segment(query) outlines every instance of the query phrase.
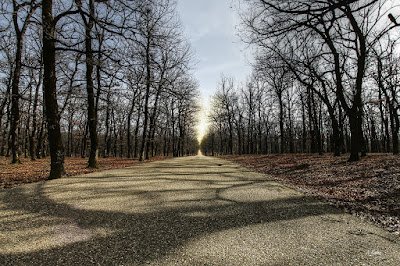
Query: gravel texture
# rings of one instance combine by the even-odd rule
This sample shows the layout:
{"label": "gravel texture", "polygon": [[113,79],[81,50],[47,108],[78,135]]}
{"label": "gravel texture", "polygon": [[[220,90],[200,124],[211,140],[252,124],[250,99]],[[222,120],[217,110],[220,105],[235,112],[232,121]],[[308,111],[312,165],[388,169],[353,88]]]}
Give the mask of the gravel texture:
{"label": "gravel texture", "polygon": [[255,173],[234,163],[211,157],[197,156],[160,161],[122,169],[94,173],[82,176],[26,185],[0,192],[0,265],[400,265],[400,238],[343,212],[338,209],[271,180],[267,176]]}

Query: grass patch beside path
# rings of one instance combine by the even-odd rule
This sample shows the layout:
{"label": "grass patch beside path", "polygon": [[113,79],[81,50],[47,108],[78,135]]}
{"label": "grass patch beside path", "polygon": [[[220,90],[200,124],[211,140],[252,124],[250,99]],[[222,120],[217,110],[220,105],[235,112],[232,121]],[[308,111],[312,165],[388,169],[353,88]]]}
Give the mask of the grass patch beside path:
{"label": "grass patch beside path", "polygon": [[390,231],[400,235],[400,156],[388,154],[371,154],[357,162],[347,162],[348,156],[334,157],[330,154],[319,155],[315,154],[274,154],[272,155],[243,155],[221,156],[221,158],[229,160],[261,173],[267,174],[284,183],[313,195],[327,200],[331,203],[355,215],[379,225]]}
{"label": "grass patch beside path", "polygon": [[[10,158],[6,157],[0,157],[0,189],[15,187],[22,184],[42,181],[46,179],[50,172],[50,157],[39,159],[32,161],[28,158],[21,158],[21,164],[10,164]],[[167,159],[172,157],[157,156],[159,157],[154,157],[149,160],[143,162],[139,162],[138,159],[116,158],[99,158],[98,161],[100,168],[98,169],[90,169],[86,168],[88,164],[88,158],[72,157],[66,157],[65,159],[66,177],[73,176],[95,172],[132,166],[148,162]]]}

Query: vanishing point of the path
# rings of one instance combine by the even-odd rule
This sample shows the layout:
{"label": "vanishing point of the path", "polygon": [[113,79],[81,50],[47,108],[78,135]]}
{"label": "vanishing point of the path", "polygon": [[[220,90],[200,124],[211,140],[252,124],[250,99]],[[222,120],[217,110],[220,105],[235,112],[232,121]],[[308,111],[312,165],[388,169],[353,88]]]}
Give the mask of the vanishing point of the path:
{"label": "vanishing point of the path", "polygon": [[399,237],[342,212],[335,208],[271,180],[267,176],[255,173],[237,165],[220,159],[201,156],[194,156],[149,163],[133,167],[90,174],[82,176],[26,185],[0,192],[0,265],[239,265],[400,265],[400,244]]}

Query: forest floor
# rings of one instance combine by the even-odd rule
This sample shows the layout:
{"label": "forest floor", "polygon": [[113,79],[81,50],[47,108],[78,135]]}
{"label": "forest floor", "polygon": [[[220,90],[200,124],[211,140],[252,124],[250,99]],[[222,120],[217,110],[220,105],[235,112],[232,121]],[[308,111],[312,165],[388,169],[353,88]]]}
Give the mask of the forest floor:
{"label": "forest floor", "polygon": [[261,173],[269,175],[279,181],[322,199],[326,200],[330,203],[337,206],[354,215],[379,225],[390,231],[400,235],[400,157],[389,154],[371,154],[357,162],[347,162],[348,156],[334,157],[329,154],[322,155],[304,154],[287,154],[283,155],[264,155],[222,156],[221,158],[229,160]]}
{"label": "forest floor", "polygon": [[[9,188],[17,186],[26,183],[31,183],[46,180],[50,172],[50,157],[39,159],[32,161],[28,158],[21,158],[21,164],[10,164],[11,159],[8,157],[0,157],[0,189]],[[171,157],[158,156],[160,157],[154,157],[149,160],[140,163],[137,158],[132,159],[116,157],[108,158],[98,158],[98,162],[101,168],[97,169],[90,169],[86,168],[88,159],[87,158],[73,157],[66,157],[65,160],[66,176],[74,176],[94,172],[122,168],[148,162],[167,159]]]}

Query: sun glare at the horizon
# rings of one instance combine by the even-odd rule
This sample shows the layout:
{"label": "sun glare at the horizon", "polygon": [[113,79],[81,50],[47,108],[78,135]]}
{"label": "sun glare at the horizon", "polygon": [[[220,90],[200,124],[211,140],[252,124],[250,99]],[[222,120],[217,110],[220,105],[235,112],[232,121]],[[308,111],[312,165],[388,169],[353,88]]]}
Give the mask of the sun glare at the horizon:
{"label": "sun glare at the horizon", "polygon": [[199,144],[201,144],[202,141],[207,132],[209,125],[208,117],[209,113],[209,104],[207,100],[203,98],[202,97],[200,104],[200,110],[198,114],[198,119],[196,128],[197,134],[197,139]]}

